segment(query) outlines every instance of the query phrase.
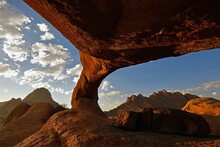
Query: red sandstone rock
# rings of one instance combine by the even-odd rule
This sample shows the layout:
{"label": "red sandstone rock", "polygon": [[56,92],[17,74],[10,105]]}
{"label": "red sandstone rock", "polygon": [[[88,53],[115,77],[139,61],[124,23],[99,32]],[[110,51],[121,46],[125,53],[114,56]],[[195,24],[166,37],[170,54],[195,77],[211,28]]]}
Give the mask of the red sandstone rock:
{"label": "red sandstone rock", "polygon": [[136,112],[128,111],[123,112],[122,114],[115,118],[114,123],[113,121],[113,125],[119,128],[121,128],[127,130],[137,130],[138,124],[139,114]]}
{"label": "red sandstone rock", "polygon": [[[80,58],[83,66],[83,70],[72,97],[72,104],[73,108],[91,109],[91,111],[101,114],[101,111],[97,104],[98,96],[97,89],[104,78],[112,72],[120,68],[166,57],[177,56],[192,52],[220,47],[220,36],[219,31],[220,19],[218,9],[220,2],[219,0],[205,0],[199,1],[191,0],[187,1],[183,0],[171,0],[167,1],[161,0],[128,0],[98,0],[91,0],[89,1],[81,0],[23,0],[44,17],[68,39],[73,43],[80,52]],[[91,108],[86,107],[87,103],[90,103]],[[82,99],[89,99],[86,102]]]}
{"label": "red sandstone rock", "polygon": [[214,135],[220,135],[220,101],[216,99],[210,98],[199,98],[191,100],[181,109],[188,112],[193,113],[200,115],[205,118],[208,122],[210,126],[211,130],[211,134]]}

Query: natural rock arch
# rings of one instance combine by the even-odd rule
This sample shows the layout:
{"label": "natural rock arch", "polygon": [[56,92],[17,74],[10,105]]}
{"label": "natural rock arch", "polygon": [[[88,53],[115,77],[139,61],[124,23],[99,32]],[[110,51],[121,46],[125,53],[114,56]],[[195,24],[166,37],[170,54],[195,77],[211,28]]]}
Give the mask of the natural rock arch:
{"label": "natural rock arch", "polygon": [[83,66],[83,70],[80,78],[74,90],[72,97],[72,107],[80,109],[88,109],[98,114],[103,114],[97,103],[98,99],[98,88],[101,82],[107,75],[120,68],[128,66],[172,56],[179,56],[191,52],[216,48],[220,47],[220,18],[218,8],[220,4],[220,0],[170,0],[168,1],[160,0],[91,0],[23,0],[28,4],[45,18],[69,40],[76,46],[80,53],[80,58]]}

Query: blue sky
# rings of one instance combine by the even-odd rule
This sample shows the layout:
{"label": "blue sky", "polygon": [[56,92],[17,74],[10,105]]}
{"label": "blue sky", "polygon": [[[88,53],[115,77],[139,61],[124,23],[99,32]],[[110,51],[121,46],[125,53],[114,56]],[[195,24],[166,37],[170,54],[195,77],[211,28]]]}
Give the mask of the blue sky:
{"label": "blue sky", "polygon": [[[15,97],[19,97],[23,98],[29,93],[35,89],[42,86],[48,88],[52,94],[53,98],[60,103],[67,103],[70,107],[70,101],[72,90],[76,83],[82,69],[77,49],[44,19],[34,11],[21,0],[0,0],[0,88],[1,95],[0,101],[5,101]],[[135,94],[141,93],[146,96],[155,91],[165,89],[169,91],[179,91],[183,93],[190,93],[208,97],[214,97],[220,99],[220,48],[215,50],[205,51],[189,54],[179,57],[171,58],[167,58],[126,68],[120,69],[108,76],[102,83],[99,89],[99,104],[103,110],[108,110],[113,108],[125,101],[126,97]]]}

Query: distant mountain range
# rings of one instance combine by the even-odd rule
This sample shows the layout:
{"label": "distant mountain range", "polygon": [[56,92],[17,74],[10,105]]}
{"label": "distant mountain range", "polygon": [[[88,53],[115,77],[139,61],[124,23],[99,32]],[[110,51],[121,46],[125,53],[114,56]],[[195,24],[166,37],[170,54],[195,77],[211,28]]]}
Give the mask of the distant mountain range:
{"label": "distant mountain range", "polygon": [[140,94],[138,95],[133,95],[127,98],[126,102],[122,104],[116,108],[105,113],[110,117],[113,117],[118,115],[122,113],[124,111],[139,111],[143,108],[156,107],[170,108],[177,109],[182,109],[182,107],[184,107],[188,101],[195,98],[199,98],[199,96],[188,94],[183,94],[179,92],[174,92],[174,93],[166,91],[167,90],[161,90],[163,91],[155,92],[151,95],[148,97],[146,97]]}

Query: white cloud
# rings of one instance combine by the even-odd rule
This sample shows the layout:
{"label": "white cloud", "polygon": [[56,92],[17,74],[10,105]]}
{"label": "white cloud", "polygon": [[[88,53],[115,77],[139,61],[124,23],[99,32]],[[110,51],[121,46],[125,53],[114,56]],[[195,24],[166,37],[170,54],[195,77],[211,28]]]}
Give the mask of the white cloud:
{"label": "white cloud", "polygon": [[77,83],[80,77],[81,73],[83,69],[82,65],[80,64],[75,65],[73,68],[71,68],[66,70],[68,76],[73,76],[73,82],[76,83]]}
{"label": "white cloud", "polygon": [[44,32],[44,34],[40,36],[41,40],[51,40],[55,38],[53,34],[49,32],[49,27],[44,23],[37,23],[37,25],[40,31],[43,32]]}
{"label": "white cloud", "polygon": [[122,103],[120,100],[116,99],[117,100],[108,101],[108,103],[100,103],[100,107],[101,107],[103,111],[108,111],[112,109],[117,107],[118,106]]}
{"label": "white cloud", "polygon": [[61,45],[51,44],[52,43],[47,44],[43,44],[43,43],[36,42],[36,43],[32,45],[32,56],[31,63],[35,64],[37,63],[43,66],[44,67],[48,65],[53,66],[64,64],[66,64],[66,60],[70,58],[70,55],[67,48],[65,48]]}
{"label": "white cloud", "polygon": [[108,91],[109,91],[110,88],[114,88],[113,87],[110,83],[110,82],[106,80],[102,82],[101,86],[101,90]]}
{"label": "white cloud", "polygon": [[44,32],[46,33],[40,36],[41,40],[51,40],[55,38],[53,34],[49,32]]}
{"label": "white cloud", "polygon": [[48,32],[49,31],[49,27],[44,23],[37,23],[37,25],[40,31],[44,32]]}
{"label": "white cloud", "polygon": [[0,64],[0,76],[2,76],[8,78],[16,77],[18,75],[19,71],[17,68],[17,70],[13,70],[9,67],[11,66],[7,64],[3,64],[1,61]]}
{"label": "white cloud", "polygon": [[212,95],[215,96],[220,96],[220,92],[212,92]]}
{"label": "white cloud", "polygon": [[62,94],[68,95],[72,93],[72,91],[71,90],[67,91],[60,87],[57,88],[51,87],[51,92],[56,92]]}
{"label": "white cloud", "polygon": [[9,57],[15,61],[21,61],[27,60],[27,51],[25,48],[24,44],[25,42],[23,38],[24,34],[22,34],[22,30],[26,27],[27,24],[31,23],[31,21],[28,17],[23,14],[22,14],[13,7],[10,5],[5,1],[1,1],[0,6],[1,6],[0,13],[0,40],[3,40],[3,50]]}
{"label": "white cloud", "polygon": [[73,67],[74,68],[67,69],[67,74],[70,75],[75,76],[79,76],[81,73],[83,68],[81,64],[78,64]]}
{"label": "white cloud", "polygon": [[111,91],[107,93],[106,92],[106,96],[110,97],[117,96],[118,96],[122,93],[119,91]]}
{"label": "white cloud", "polygon": [[45,73],[43,71],[36,69],[30,69],[26,71],[24,71],[24,76],[23,76],[20,78],[19,79],[17,82],[21,85],[28,84],[33,84],[38,83],[42,81],[43,81],[44,77],[45,77]]}
{"label": "white cloud", "polygon": [[0,3],[0,8],[5,5],[7,4],[6,0],[1,0]]}
{"label": "white cloud", "polygon": [[37,83],[31,84],[32,87],[36,89],[36,88],[40,88],[43,87],[48,89],[52,86],[47,82],[41,82]]}
{"label": "white cloud", "polygon": [[182,93],[186,93],[197,92],[202,92],[212,89],[219,88],[220,86],[220,81],[214,81],[206,83],[205,83],[198,87],[190,88],[185,90],[181,90]]}

